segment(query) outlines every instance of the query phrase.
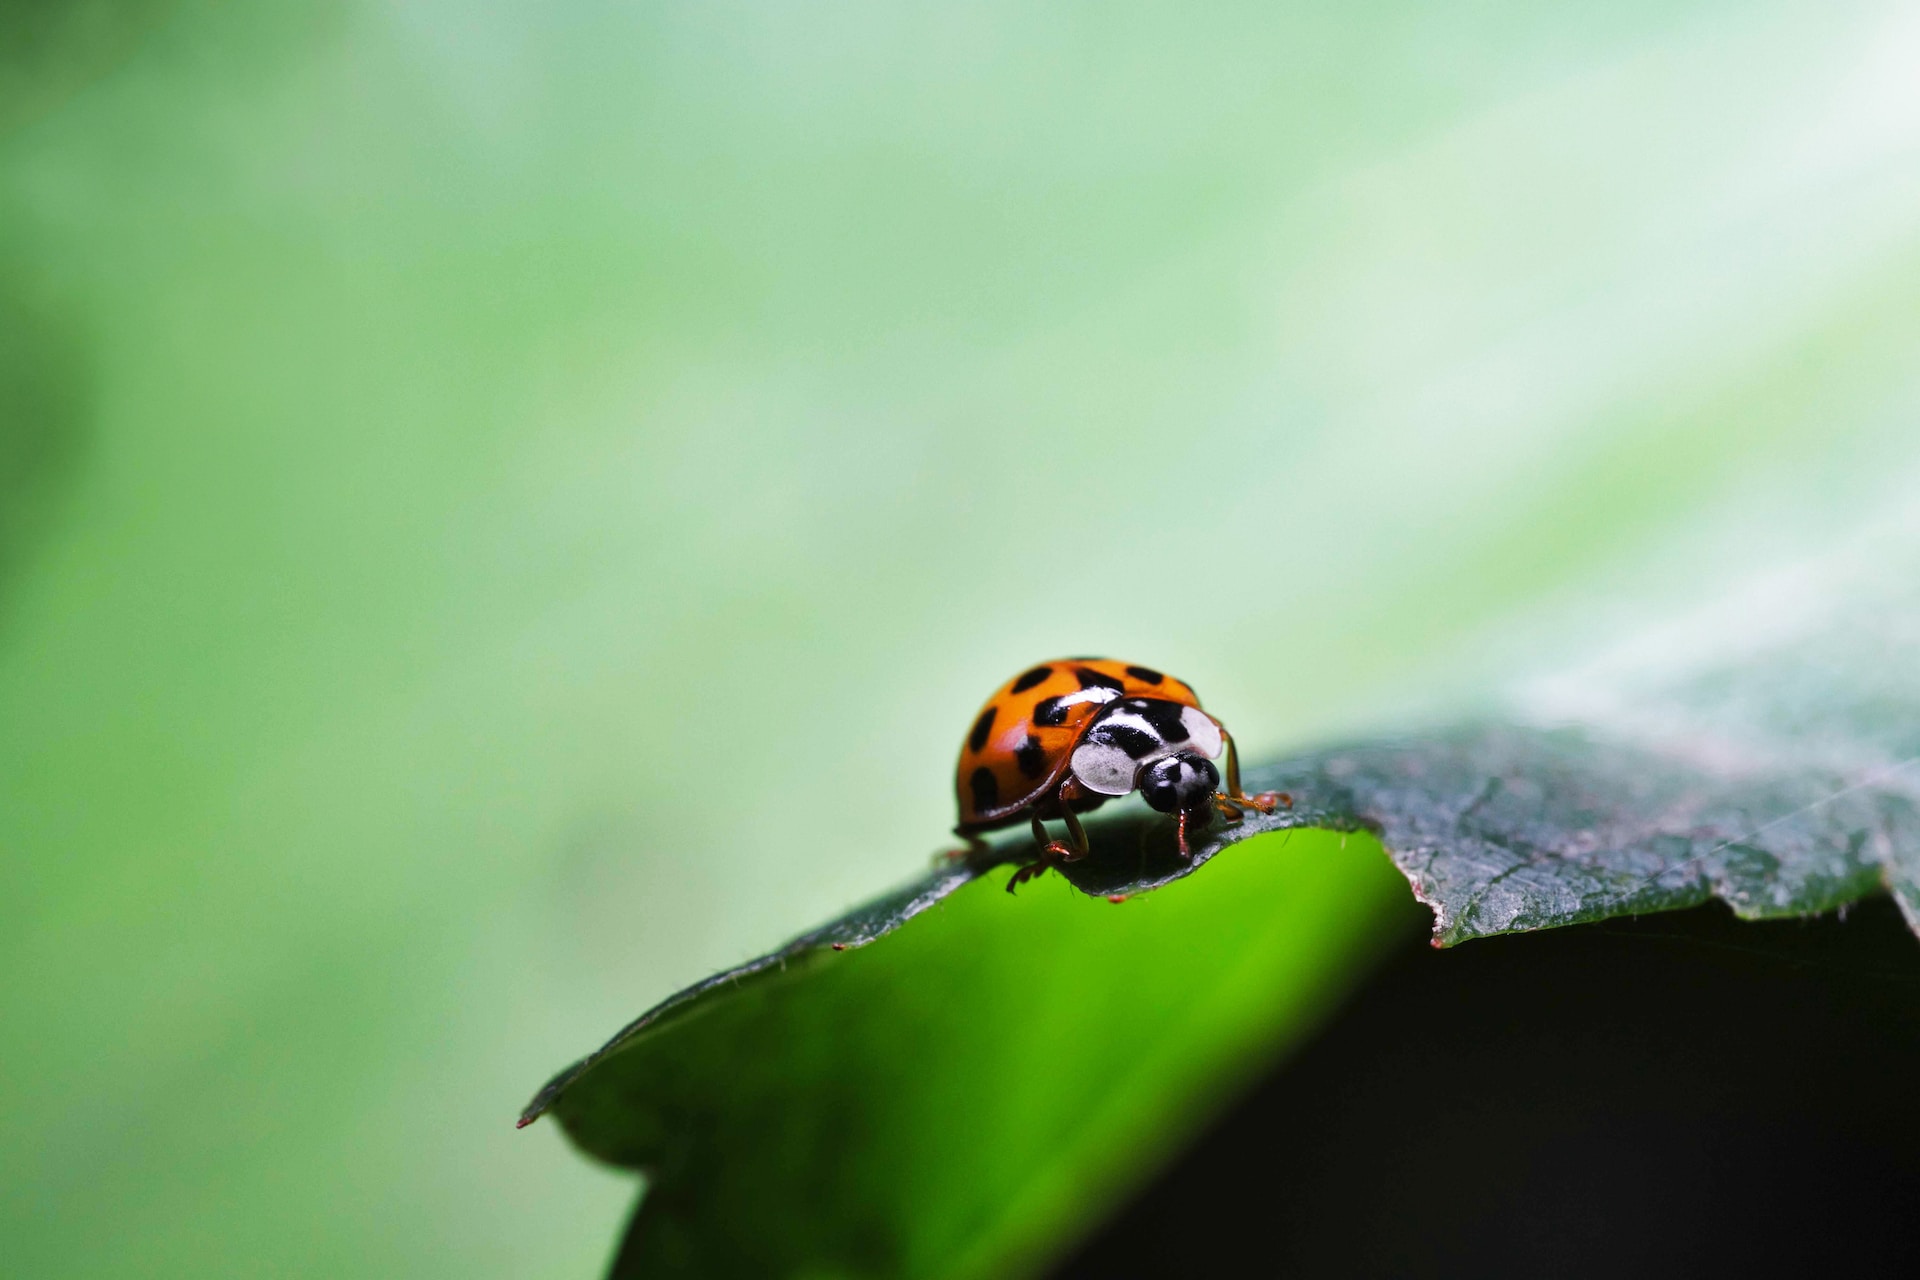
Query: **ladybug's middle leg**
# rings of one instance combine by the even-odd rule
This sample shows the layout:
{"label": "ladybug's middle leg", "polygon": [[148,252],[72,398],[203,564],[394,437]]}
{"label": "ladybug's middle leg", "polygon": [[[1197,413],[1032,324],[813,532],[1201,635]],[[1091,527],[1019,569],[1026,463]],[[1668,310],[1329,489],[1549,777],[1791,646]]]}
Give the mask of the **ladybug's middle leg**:
{"label": "ladybug's middle leg", "polygon": [[[1060,805],[1064,821],[1069,833],[1071,849],[1061,854],[1064,860],[1073,861],[1088,857],[1091,851],[1086,833],[1077,815],[1070,806],[1068,787],[1074,785],[1070,782],[1062,786],[1060,794]],[[1057,849],[1060,845],[1056,843],[1051,846]]]}
{"label": "ladybug's middle leg", "polygon": [[1019,884],[1043,874],[1056,858],[1060,862],[1076,861],[1089,855],[1090,847],[1084,828],[1069,803],[1075,783],[1069,778],[1056,793],[1056,801],[1066,825],[1071,843],[1065,843],[1051,839],[1037,809],[1031,814],[1031,824],[1039,855],[1037,860],[1020,868],[1009,880],[1007,890],[1012,893]]}

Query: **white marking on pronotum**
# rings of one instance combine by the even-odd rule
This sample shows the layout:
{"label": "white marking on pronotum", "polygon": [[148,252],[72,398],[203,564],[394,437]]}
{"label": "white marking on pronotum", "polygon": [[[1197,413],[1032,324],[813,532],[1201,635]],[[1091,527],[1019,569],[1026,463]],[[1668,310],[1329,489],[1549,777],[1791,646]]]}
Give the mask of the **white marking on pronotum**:
{"label": "white marking on pronotum", "polygon": [[[1224,748],[1223,734],[1217,722],[1197,708],[1184,707],[1179,718],[1187,737],[1177,742],[1169,742],[1148,718],[1123,706],[1104,713],[1071,755],[1070,766],[1073,775],[1090,790],[1108,796],[1124,796],[1135,789],[1139,770],[1170,755],[1191,750],[1216,759]],[[1153,739],[1158,745],[1136,759],[1103,732],[1119,725]]]}
{"label": "white marking on pronotum", "polygon": [[1071,770],[1080,783],[1096,793],[1111,796],[1126,795],[1134,789],[1134,779],[1138,764],[1120,747],[1109,743],[1083,742],[1071,756]]}
{"label": "white marking on pronotum", "polygon": [[1209,758],[1217,758],[1223,750],[1223,739],[1221,727],[1213,718],[1197,708],[1189,706],[1182,709],[1181,716],[1182,725],[1187,729],[1190,745]]}

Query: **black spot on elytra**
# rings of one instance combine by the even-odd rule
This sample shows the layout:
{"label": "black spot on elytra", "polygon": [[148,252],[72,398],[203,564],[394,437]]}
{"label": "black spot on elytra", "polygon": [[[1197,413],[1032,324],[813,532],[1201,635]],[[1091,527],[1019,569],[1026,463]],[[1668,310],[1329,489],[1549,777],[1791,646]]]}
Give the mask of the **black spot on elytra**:
{"label": "black spot on elytra", "polygon": [[979,767],[972,773],[969,780],[974,806],[978,810],[987,810],[996,806],[999,797],[997,781],[993,773],[987,767]]}
{"label": "black spot on elytra", "polygon": [[1011,688],[1011,693],[1021,693],[1031,689],[1044,682],[1052,673],[1051,666],[1043,665],[1029,670],[1020,676]]}
{"label": "black spot on elytra", "polygon": [[1066,658],[1064,661],[1073,663],[1086,662],[1106,661],[1107,659],[1096,656],[1084,656]]}
{"label": "black spot on elytra", "polygon": [[970,749],[977,753],[985,746],[995,720],[997,707],[989,706],[981,714],[973,726],[968,739]]}
{"label": "black spot on elytra", "polygon": [[1145,700],[1138,713],[1145,719],[1172,745],[1188,740],[1190,735],[1181,718],[1182,705],[1166,700]]}
{"label": "black spot on elytra", "polygon": [[1124,683],[1116,678],[1092,669],[1083,667],[1075,669],[1074,673],[1082,689],[1103,688],[1119,691],[1124,690]]}
{"label": "black spot on elytra", "polygon": [[1140,666],[1131,665],[1125,668],[1126,674],[1134,679],[1149,685],[1158,685],[1165,679],[1164,675],[1158,671]]}
{"label": "black spot on elytra", "polygon": [[1033,719],[1036,724],[1047,727],[1056,727],[1064,723],[1066,716],[1066,710],[1061,697],[1055,696],[1043,700],[1034,707]]}
{"label": "black spot on elytra", "polygon": [[1037,737],[1029,733],[1022,745],[1015,752],[1016,762],[1023,775],[1031,779],[1038,779],[1045,772],[1046,764],[1045,751]]}
{"label": "black spot on elytra", "polygon": [[1131,759],[1139,760],[1164,745],[1161,739],[1154,734],[1133,724],[1122,721],[1108,720],[1097,725],[1089,733],[1089,739],[1098,743],[1119,746]]}

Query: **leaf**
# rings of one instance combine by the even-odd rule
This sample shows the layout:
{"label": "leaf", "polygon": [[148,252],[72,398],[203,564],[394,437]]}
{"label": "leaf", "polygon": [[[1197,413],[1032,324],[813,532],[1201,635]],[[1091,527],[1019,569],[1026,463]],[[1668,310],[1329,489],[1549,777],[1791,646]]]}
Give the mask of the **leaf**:
{"label": "leaf", "polygon": [[[834,926],[667,1003],[591,1062],[552,1084],[528,1114],[551,1105],[574,1140],[600,1159],[650,1172],[651,1185],[620,1267],[634,1274],[999,1275],[1031,1265],[1125,1190],[1280,1045],[1298,1038],[1411,920],[1403,886],[1370,838],[1305,831],[1251,842],[1171,892],[1114,906],[1042,881],[1011,897],[998,890],[1006,871],[942,870]],[[860,939],[918,914],[910,928],[837,954],[825,938]],[[1127,823],[1106,823],[1107,844]]]}
{"label": "leaf", "polygon": [[1514,720],[1309,754],[1256,773],[1258,784],[1291,789],[1346,820],[1374,824],[1420,899],[1434,908],[1435,943],[1688,907],[1716,897],[1750,920],[1830,911],[1885,888],[1920,932],[1920,526],[1908,518],[1866,527],[1841,545],[1739,582],[1722,597],[1650,628],[1562,673],[1521,687],[1512,699]]}
{"label": "leaf", "polygon": [[[1774,574],[1513,698],[1514,718],[1314,752],[1249,772],[1252,783],[1292,793],[1293,807],[1205,833],[1190,863],[1176,853],[1167,821],[1136,807],[1092,822],[1095,856],[1064,871],[1083,897],[1038,884],[1018,901],[988,890],[1023,844],[1006,840],[977,862],[945,863],[904,889],[664,1002],[542,1090],[520,1123],[553,1109],[579,1146],[653,1179],[616,1267],[624,1275],[696,1266],[706,1274],[1000,1275],[1032,1264],[1141,1172],[1261,1058],[1302,1032],[1390,933],[1395,907],[1370,855],[1374,831],[1433,918],[1434,943],[1687,907],[1717,896],[1748,919],[1826,912],[1887,888],[1920,929],[1920,688],[1912,664],[1920,538],[1902,529]],[[1113,913],[1086,899],[1124,901],[1192,879]]]}
{"label": "leaf", "polygon": [[1493,726],[1312,756],[1262,775],[1275,782],[1340,798],[1336,806],[1379,823],[1392,857],[1433,911],[1436,943],[1690,907],[1717,896],[1746,918],[1809,914],[1838,908],[1886,887],[1897,890],[1913,919],[1911,879],[1891,852],[1920,847],[1920,811],[1894,771],[1880,770],[1863,780],[1846,774],[1787,770],[1725,775],[1668,754],[1627,746],[1573,731]]}

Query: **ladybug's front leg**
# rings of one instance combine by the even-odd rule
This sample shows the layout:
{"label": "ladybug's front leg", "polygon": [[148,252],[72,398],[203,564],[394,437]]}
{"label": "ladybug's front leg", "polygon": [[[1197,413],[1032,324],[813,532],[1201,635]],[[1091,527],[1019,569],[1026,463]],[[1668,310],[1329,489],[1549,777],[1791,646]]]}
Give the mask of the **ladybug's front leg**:
{"label": "ladybug's front leg", "polygon": [[1243,818],[1245,808],[1250,808],[1269,815],[1278,807],[1292,808],[1292,798],[1289,794],[1269,791],[1250,796],[1244,793],[1240,778],[1237,748],[1231,734],[1223,730],[1222,735],[1225,740],[1226,772],[1227,792],[1215,797],[1216,806],[1230,822],[1237,822]]}

